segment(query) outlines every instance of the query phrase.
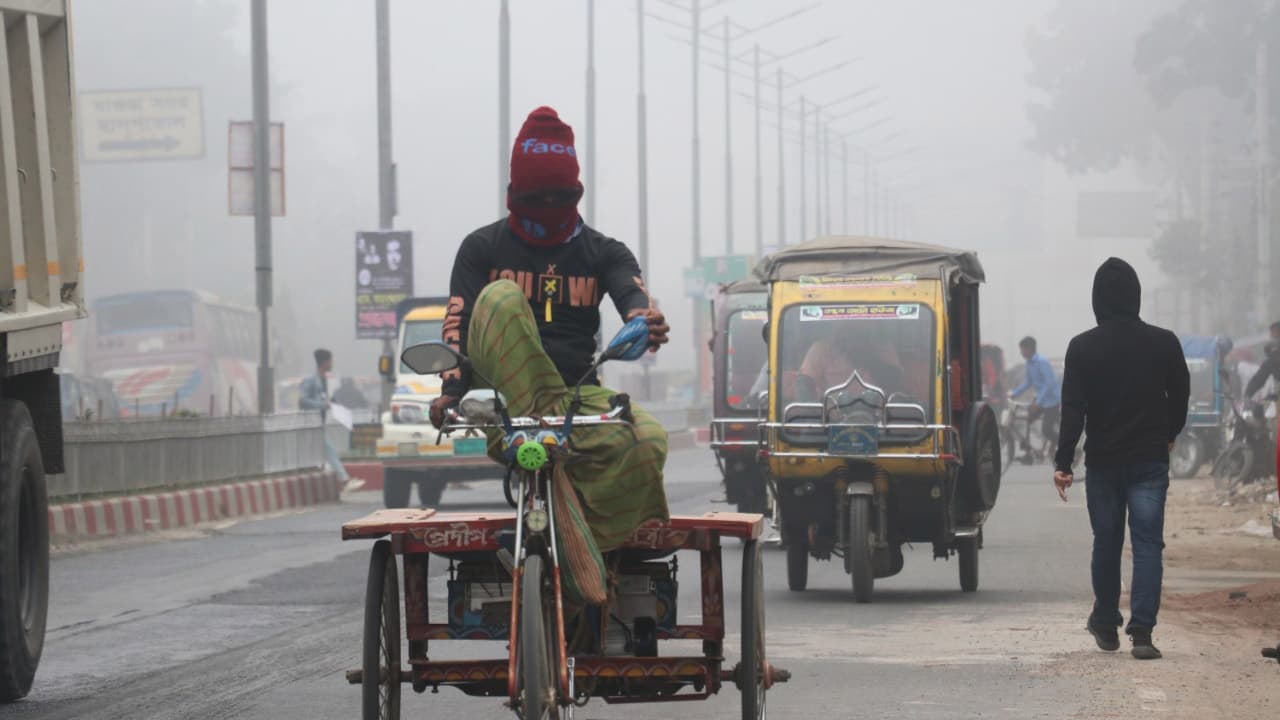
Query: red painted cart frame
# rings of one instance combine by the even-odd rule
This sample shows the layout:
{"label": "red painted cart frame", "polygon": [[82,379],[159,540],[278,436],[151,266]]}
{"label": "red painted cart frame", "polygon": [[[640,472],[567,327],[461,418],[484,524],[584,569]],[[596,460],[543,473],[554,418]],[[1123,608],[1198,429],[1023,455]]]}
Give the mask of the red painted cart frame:
{"label": "red painted cart frame", "polygon": [[[389,538],[392,552],[403,557],[405,630],[409,643],[408,670],[400,669],[400,678],[420,692],[429,687],[453,686],[470,695],[512,696],[511,658],[489,660],[441,661],[428,659],[427,650],[429,640],[456,639],[447,623],[433,622],[428,609],[428,560],[431,554],[498,551],[500,533],[515,530],[516,515],[512,512],[478,513],[439,512],[433,509],[387,509],[343,525],[343,540]],[[725,634],[721,540],[724,536],[757,541],[763,530],[763,518],[757,514],[710,512],[700,516],[673,516],[667,523],[652,521],[636,529],[621,547],[645,550],[695,550],[701,554],[701,623],[676,625],[673,631],[659,632],[658,639],[703,640],[704,655],[689,657],[574,657],[575,685],[586,679],[663,680],[694,687],[695,693],[631,696],[605,695],[606,702],[680,701],[705,698],[719,691],[724,681],[734,681],[733,670],[723,670],[722,644]],[[558,679],[562,698],[569,696],[568,670],[561,666]],[[764,676],[765,689],[773,684],[774,673],[771,669]]]}

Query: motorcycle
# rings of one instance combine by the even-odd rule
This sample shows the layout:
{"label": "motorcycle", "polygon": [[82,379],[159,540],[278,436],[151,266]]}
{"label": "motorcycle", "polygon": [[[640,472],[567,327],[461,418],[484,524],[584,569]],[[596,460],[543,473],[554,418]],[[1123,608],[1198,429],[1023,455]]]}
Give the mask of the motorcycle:
{"label": "motorcycle", "polygon": [[[1248,483],[1266,479],[1272,476],[1273,469],[1270,462],[1276,443],[1264,405],[1256,404],[1249,408],[1247,414],[1242,410],[1241,403],[1226,395],[1232,414],[1229,426],[1230,441],[1215,461],[1211,474],[1218,490],[1229,491]],[[1268,395],[1267,402],[1274,402],[1276,395]]]}

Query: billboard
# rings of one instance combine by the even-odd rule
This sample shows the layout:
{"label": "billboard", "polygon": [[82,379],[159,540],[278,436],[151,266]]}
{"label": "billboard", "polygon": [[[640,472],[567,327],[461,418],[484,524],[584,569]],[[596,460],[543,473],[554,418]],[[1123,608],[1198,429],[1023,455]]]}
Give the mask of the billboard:
{"label": "billboard", "polygon": [[193,159],[204,156],[204,138],[202,96],[199,88],[90,91],[79,93],[79,105],[82,157],[85,162],[104,162]]}
{"label": "billboard", "polygon": [[356,335],[358,339],[391,339],[396,337],[396,324],[395,307],[400,301],[413,296],[413,253],[412,234],[408,231],[368,231],[356,233]]}

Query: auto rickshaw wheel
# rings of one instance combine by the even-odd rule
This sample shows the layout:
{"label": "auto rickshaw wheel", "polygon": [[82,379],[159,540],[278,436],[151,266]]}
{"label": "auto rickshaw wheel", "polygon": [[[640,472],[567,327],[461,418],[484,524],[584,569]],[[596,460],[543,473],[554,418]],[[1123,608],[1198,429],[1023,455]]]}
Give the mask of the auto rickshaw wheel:
{"label": "auto rickshaw wheel", "polygon": [[807,586],[807,582],[809,559],[809,551],[808,544],[799,538],[790,538],[787,543],[786,550],[787,579],[789,589],[794,592],[803,592]]}
{"label": "auto rickshaw wheel", "polygon": [[741,620],[741,658],[738,668],[738,683],[742,698],[742,720],[761,720],[765,717],[766,679],[765,629],[762,562],[759,540],[750,540],[743,545]]}
{"label": "auto rickshaw wheel", "polygon": [[979,584],[979,538],[975,536],[971,538],[958,539],[956,553],[958,558],[959,572],[961,591],[968,593],[976,592]]}
{"label": "auto rickshaw wheel", "polygon": [[868,495],[851,496],[848,511],[848,544],[845,549],[846,557],[846,564],[851,576],[852,587],[855,603],[871,603],[874,582],[873,550],[875,543],[875,536],[872,507],[872,497]]}
{"label": "auto rickshaw wheel", "polygon": [[362,686],[362,720],[397,720],[400,716],[400,599],[397,568],[389,540],[379,540],[374,546],[371,556],[366,590],[363,641]]}

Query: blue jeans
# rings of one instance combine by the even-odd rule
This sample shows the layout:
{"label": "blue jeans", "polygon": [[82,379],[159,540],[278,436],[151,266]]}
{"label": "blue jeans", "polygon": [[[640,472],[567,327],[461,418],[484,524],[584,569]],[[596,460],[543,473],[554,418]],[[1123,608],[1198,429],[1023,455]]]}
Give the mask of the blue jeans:
{"label": "blue jeans", "polygon": [[1138,462],[1114,467],[1088,468],[1086,482],[1087,505],[1094,537],[1091,568],[1095,604],[1089,620],[1098,625],[1119,627],[1124,622],[1118,606],[1121,593],[1121,560],[1127,510],[1133,561],[1130,606],[1131,614],[1127,632],[1139,629],[1150,631],[1155,627],[1161,597],[1164,511],[1169,482],[1168,462]]}
{"label": "blue jeans", "polygon": [[344,483],[348,481],[349,477],[341,460],[340,455],[337,449],[326,436],[324,439],[324,450],[326,462],[330,468],[339,478]]}

